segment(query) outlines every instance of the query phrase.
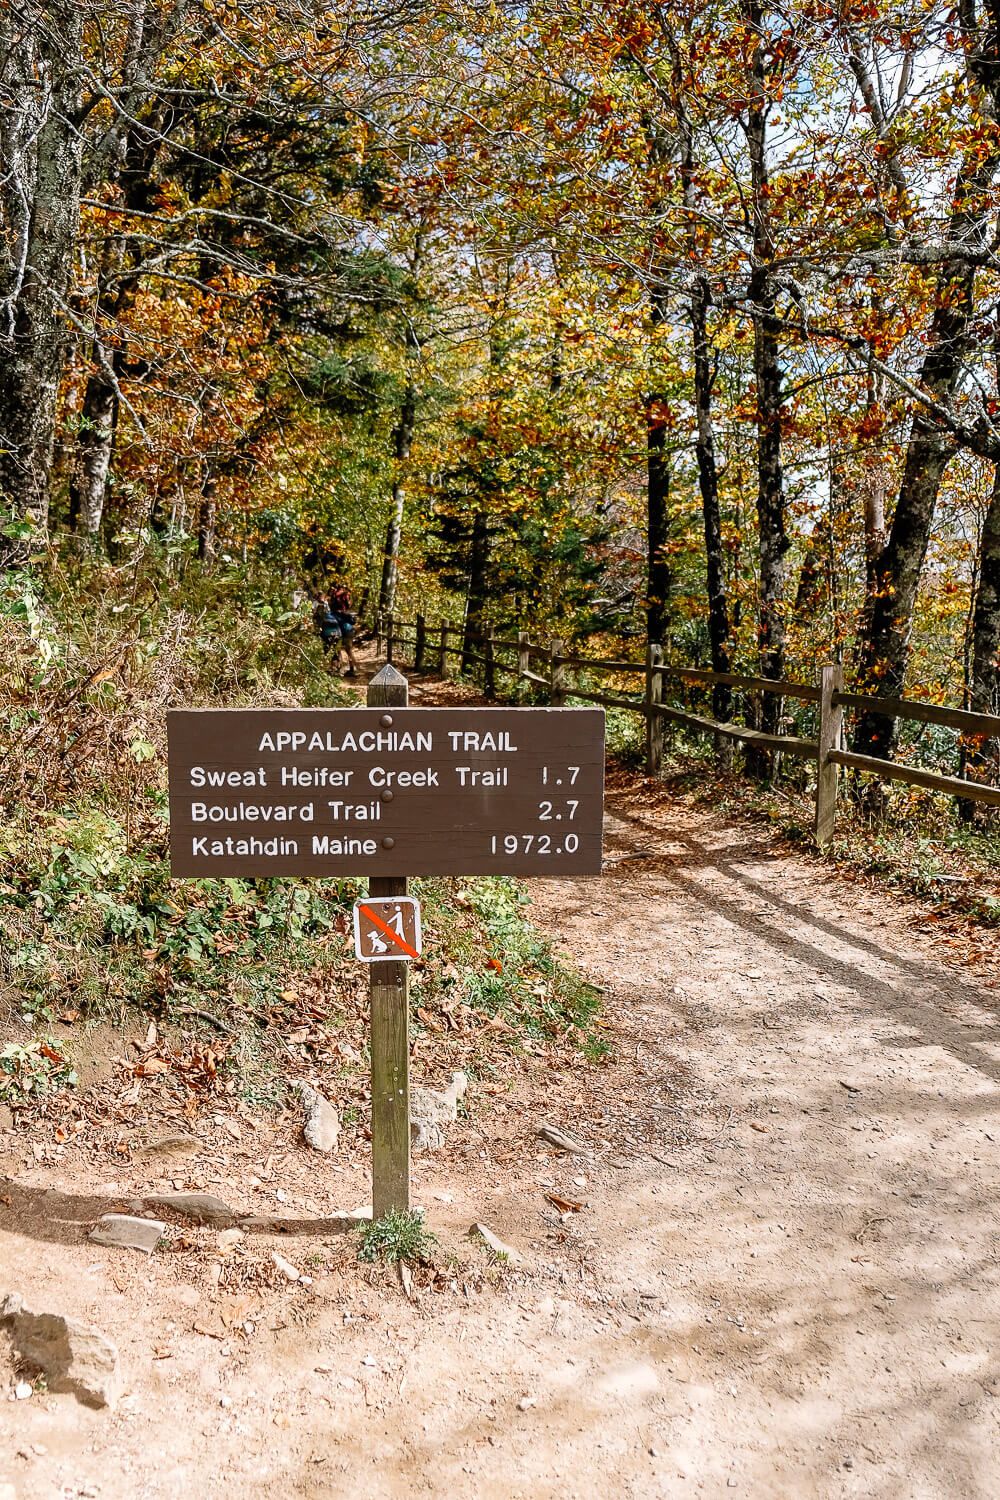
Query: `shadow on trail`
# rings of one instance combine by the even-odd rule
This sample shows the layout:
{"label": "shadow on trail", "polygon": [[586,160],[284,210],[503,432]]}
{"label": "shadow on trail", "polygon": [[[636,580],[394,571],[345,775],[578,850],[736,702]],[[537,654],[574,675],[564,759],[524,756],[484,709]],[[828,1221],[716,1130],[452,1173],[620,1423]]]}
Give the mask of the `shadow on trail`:
{"label": "shadow on trail", "polygon": [[[84,1243],[90,1231],[105,1213],[136,1213],[134,1195],[103,1197],[87,1194],[69,1194],[55,1189],[27,1186],[9,1178],[0,1178],[0,1234],[9,1233],[44,1242],[68,1245]],[[221,1228],[231,1225],[256,1233],[281,1237],[334,1235],[348,1232],[358,1224],[344,1216],[301,1218],[272,1218],[234,1211],[232,1215],[210,1227]],[[155,1211],[154,1216],[172,1224],[188,1226],[200,1222],[195,1218],[165,1209]]]}
{"label": "shadow on trail", "polygon": [[[660,855],[632,846],[629,851],[643,871],[661,877],[682,890],[694,903],[723,917],[787,959],[803,965],[839,985],[850,988],[864,1001],[879,1004],[894,1022],[910,1026],[921,1038],[909,1045],[937,1045],[958,1061],[1000,1085],[1000,1059],[990,1055],[990,1042],[976,1042],[970,1024],[950,1021],[942,1011],[942,999],[959,1000],[986,1010],[993,1043],[1000,1047],[996,1012],[1000,997],[929,961],[905,956],[871,939],[821,916],[810,906],[801,905],[780,896],[771,885],[748,874],[737,862],[776,857],[772,849],[758,852],[753,845],[711,851],[690,835],[672,827],[667,834],[668,840],[683,847],[684,854]],[[900,977],[897,985],[830,951],[829,939],[891,968]],[[737,888],[730,897],[684,873],[688,868],[714,872]],[[628,811],[620,802],[612,805],[612,816],[648,833],[654,828],[644,816]],[[815,940],[789,932],[780,922],[781,914],[815,934]],[[752,897],[757,904],[749,911],[739,896]],[[883,1040],[896,1048],[907,1043],[895,1037]],[[775,915],[760,910],[760,905],[774,909]]]}

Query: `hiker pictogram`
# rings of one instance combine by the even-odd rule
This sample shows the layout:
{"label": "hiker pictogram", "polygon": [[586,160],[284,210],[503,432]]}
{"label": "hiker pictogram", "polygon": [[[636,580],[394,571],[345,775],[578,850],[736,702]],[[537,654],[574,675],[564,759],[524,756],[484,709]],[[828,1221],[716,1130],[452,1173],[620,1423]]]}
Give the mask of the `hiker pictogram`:
{"label": "hiker pictogram", "polygon": [[421,948],[420,908],[417,899],[408,897],[373,899],[369,898],[356,902],[354,908],[354,933],[356,957],[364,962],[392,961],[408,961],[420,956]]}

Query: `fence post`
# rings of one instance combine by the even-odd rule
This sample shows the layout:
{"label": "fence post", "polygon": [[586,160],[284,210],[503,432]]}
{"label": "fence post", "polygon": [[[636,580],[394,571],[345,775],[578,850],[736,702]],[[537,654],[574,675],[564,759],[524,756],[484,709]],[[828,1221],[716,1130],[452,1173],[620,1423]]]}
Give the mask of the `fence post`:
{"label": "fence post", "polygon": [[460,633],[455,622],[449,620],[445,622],[442,628],[442,676],[448,676],[447,658],[453,648],[449,644],[450,637],[454,636],[459,637]]}
{"label": "fence post", "polygon": [[558,707],[564,706],[569,686],[568,670],[562,663],[562,655],[564,644],[563,640],[556,638],[550,642],[550,705]]}
{"label": "fence post", "polygon": [[386,631],[386,658],[387,664],[393,664],[394,648],[394,634],[395,624],[394,615],[391,611],[387,616]]}
{"label": "fence post", "polygon": [[664,737],[664,719],[654,710],[663,700],[663,650],[659,644],[649,644],[647,652],[646,688],[645,698],[646,740],[646,772],[649,777],[659,775],[662,766]]}
{"label": "fence post", "polygon": [[495,677],[495,646],[494,642],[495,630],[491,625],[485,630],[483,639],[485,664],[484,669],[484,695],[491,699],[496,696]]}
{"label": "fence post", "polygon": [[517,650],[517,668],[518,680],[523,679],[530,669],[530,657],[529,653],[530,639],[527,631],[519,630],[517,636],[518,645]]}
{"label": "fence post", "polygon": [[438,675],[444,678],[446,671],[447,633],[447,621],[442,621],[440,625],[440,638],[438,654]]}
{"label": "fence post", "polygon": [[426,624],[424,614],[417,612],[415,623],[415,638],[413,662],[414,671],[423,671],[424,663],[426,643]]}
{"label": "fence post", "polygon": [[844,678],[842,665],[827,664],[820,667],[819,675],[820,694],[818,736],[818,764],[816,802],[815,840],[819,848],[825,848],[833,839],[840,768],[829,760],[830,752],[840,749],[843,719],[843,707],[834,704],[834,695],[843,691]]}

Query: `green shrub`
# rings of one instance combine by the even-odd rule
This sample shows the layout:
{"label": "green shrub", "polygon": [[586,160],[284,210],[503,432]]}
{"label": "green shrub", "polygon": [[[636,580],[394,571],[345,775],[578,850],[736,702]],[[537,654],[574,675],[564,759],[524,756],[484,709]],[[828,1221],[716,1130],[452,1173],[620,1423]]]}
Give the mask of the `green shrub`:
{"label": "green shrub", "polygon": [[392,1210],[379,1220],[366,1225],[360,1230],[358,1257],[362,1262],[395,1261],[415,1262],[428,1259],[437,1241],[435,1236],[427,1229],[421,1216],[411,1211]]}

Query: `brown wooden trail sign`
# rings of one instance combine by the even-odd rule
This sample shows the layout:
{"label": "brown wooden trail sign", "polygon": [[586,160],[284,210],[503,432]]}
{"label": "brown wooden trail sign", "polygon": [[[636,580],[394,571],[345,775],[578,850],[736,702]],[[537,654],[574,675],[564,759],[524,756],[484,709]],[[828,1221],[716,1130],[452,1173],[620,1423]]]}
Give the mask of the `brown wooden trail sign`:
{"label": "brown wooden trail sign", "polygon": [[[601,870],[604,770],[604,712],[597,708],[409,708],[406,678],[389,665],[369,685],[367,707],[340,709],[173,710],[168,715],[171,871],[176,878],[368,875],[371,912],[382,914],[384,900],[405,905],[408,875],[597,875]],[[370,965],[373,1216],[410,1206],[410,1163],[408,954]]]}
{"label": "brown wooden trail sign", "polygon": [[168,714],[171,868],[178,877],[221,877],[472,874],[580,875],[600,872],[604,760],[603,709],[503,708],[409,709],[399,714],[382,707],[302,710],[175,710]]}

